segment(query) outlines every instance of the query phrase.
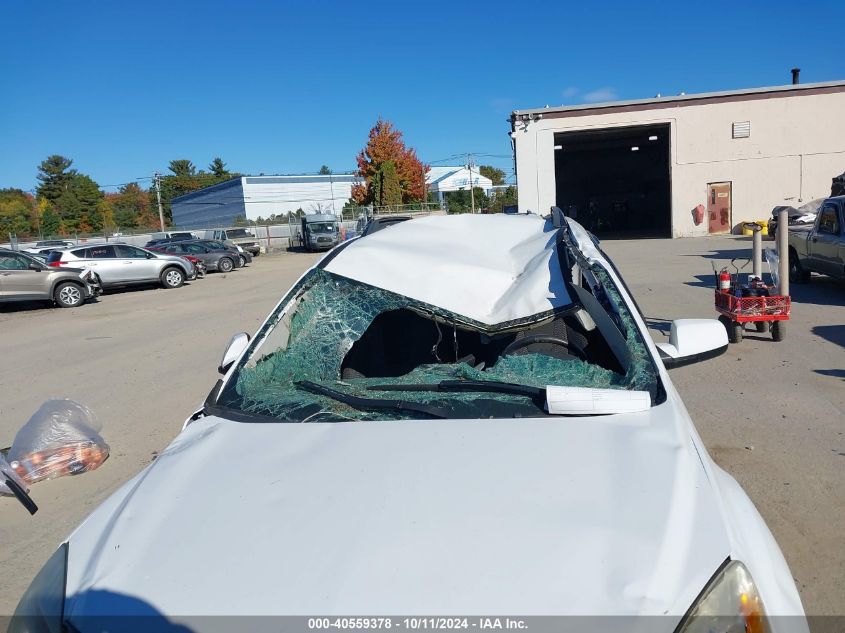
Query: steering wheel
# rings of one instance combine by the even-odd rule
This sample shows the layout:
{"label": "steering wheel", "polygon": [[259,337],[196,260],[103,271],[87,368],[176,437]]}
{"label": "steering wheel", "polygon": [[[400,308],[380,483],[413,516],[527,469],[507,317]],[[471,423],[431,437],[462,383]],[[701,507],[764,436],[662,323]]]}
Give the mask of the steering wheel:
{"label": "steering wheel", "polygon": [[586,362],[588,361],[585,351],[565,340],[561,338],[553,336],[539,334],[537,335],[529,335],[511,342],[503,351],[501,355],[504,356],[511,354],[523,348],[533,344],[542,343],[556,345],[566,348],[568,352],[574,352],[574,355]]}

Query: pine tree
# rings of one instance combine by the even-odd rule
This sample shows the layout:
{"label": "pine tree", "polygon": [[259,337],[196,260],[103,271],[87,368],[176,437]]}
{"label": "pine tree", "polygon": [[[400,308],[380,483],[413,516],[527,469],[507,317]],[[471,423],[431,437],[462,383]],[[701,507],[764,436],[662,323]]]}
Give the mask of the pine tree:
{"label": "pine tree", "polygon": [[215,176],[220,177],[225,177],[229,175],[226,165],[220,157],[216,157],[208,166],[209,171]]}
{"label": "pine tree", "polygon": [[38,173],[37,178],[40,184],[37,189],[38,196],[46,199],[51,202],[55,201],[66,191],[70,181],[77,174],[76,170],[71,169],[72,160],[60,155],[51,155],[38,166]]}

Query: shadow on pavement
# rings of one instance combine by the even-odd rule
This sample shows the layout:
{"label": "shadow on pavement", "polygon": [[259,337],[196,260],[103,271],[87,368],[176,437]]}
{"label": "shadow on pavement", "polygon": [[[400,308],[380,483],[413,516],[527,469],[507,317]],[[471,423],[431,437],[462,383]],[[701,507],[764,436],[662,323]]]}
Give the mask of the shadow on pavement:
{"label": "shadow on pavement", "polygon": [[[824,339],[841,347],[845,348],[845,325],[831,325],[827,326],[816,326],[812,328],[812,333]],[[835,372],[840,370],[831,370]]]}
{"label": "shadow on pavement", "polygon": [[821,375],[833,377],[840,378],[845,382],[845,369],[830,369],[826,370],[819,369],[813,370],[815,374],[816,373]]}
{"label": "shadow on pavement", "polygon": [[845,284],[832,278],[819,275],[813,275],[810,282],[802,284],[790,283],[790,293],[793,303],[839,306],[845,306]]}

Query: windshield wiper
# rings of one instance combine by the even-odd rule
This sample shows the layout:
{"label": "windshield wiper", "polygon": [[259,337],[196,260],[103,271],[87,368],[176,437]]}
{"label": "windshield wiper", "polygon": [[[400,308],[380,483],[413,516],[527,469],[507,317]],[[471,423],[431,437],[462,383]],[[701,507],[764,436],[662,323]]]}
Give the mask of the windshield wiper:
{"label": "windshield wiper", "polygon": [[422,414],[437,418],[447,418],[451,417],[449,412],[444,409],[423,404],[400,400],[365,398],[352,395],[309,381],[299,381],[294,383],[297,388],[316,394],[331,398],[356,409],[367,411],[379,411],[383,410],[394,411],[403,411]]}
{"label": "windshield wiper", "polygon": [[423,384],[385,384],[369,386],[367,390],[386,391],[406,391],[454,393],[459,392],[476,392],[497,393],[528,397],[540,408],[544,408],[546,400],[546,388],[496,381],[468,380],[444,380],[437,383]]}

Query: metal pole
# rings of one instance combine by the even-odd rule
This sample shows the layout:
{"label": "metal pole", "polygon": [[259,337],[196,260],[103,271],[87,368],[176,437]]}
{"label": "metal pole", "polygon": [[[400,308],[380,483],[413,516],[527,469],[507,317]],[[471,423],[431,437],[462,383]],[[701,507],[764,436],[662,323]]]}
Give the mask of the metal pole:
{"label": "metal pole", "polygon": [[157,171],[154,175],[154,182],[156,189],[158,207],[160,222],[160,228],[161,232],[164,232],[165,226],[161,197],[160,180],[161,176]]}
{"label": "metal pole", "polygon": [[778,212],[777,221],[777,248],[779,259],[778,271],[779,279],[779,287],[778,291],[780,295],[789,296],[789,264],[788,241],[788,219],[785,207]]}
{"label": "metal pole", "polygon": [[469,172],[469,184],[471,195],[471,211],[474,215],[475,211],[474,188],[473,184],[472,167],[472,156],[468,154],[467,159],[468,166]]}
{"label": "metal pole", "polygon": [[753,276],[762,279],[762,227],[755,223],[752,235],[752,246]]}

